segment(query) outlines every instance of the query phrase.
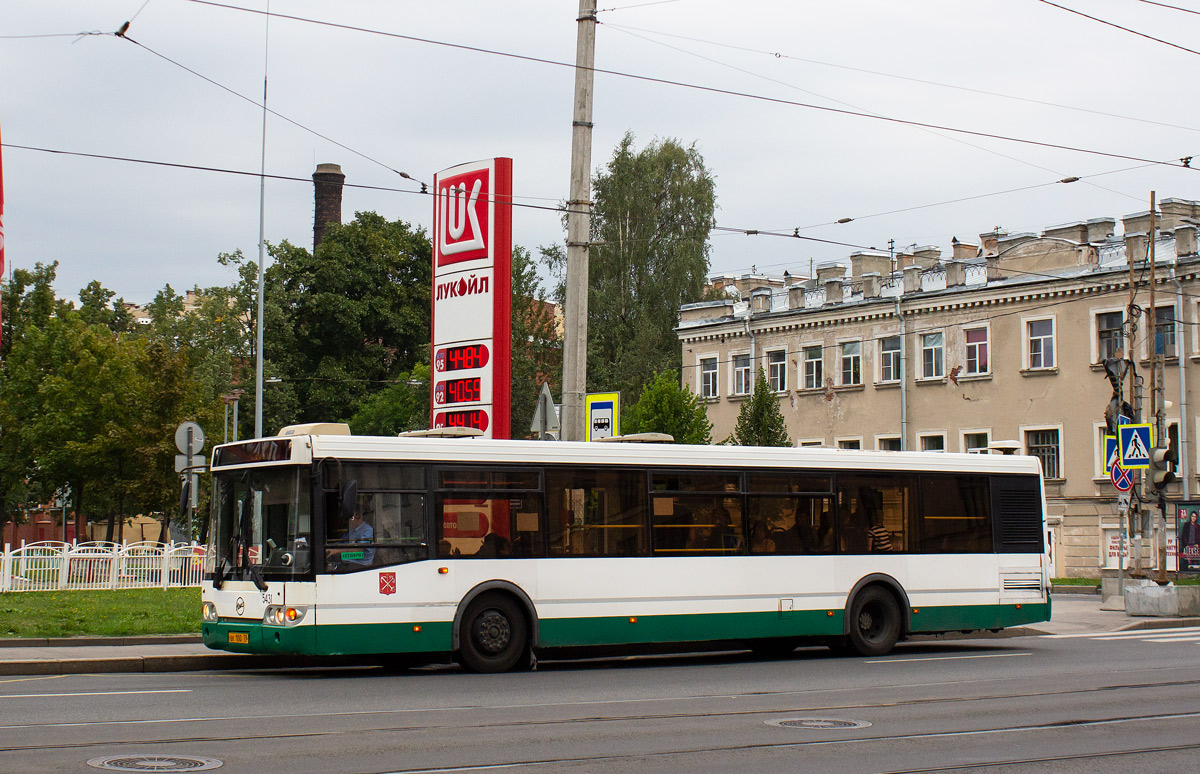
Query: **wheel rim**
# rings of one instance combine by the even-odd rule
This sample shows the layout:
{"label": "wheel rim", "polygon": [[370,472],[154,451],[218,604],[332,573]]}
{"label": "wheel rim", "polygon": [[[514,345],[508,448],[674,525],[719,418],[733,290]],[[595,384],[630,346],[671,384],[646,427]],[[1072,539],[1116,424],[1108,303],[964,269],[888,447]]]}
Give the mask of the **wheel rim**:
{"label": "wheel rim", "polygon": [[481,652],[489,656],[495,656],[505,651],[512,642],[512,631],[511,624],[507,617],[498,610],[491,609],[483,612],[475,620],[472,630],[472,639]]}
{"label": "wheel rim", "polygon": [[880,638],[884,628],[884,618],[882,607],[878,602],[871,602],[863,606],[858,617],[858,625],[859,631],[864,640],[875,642]]}

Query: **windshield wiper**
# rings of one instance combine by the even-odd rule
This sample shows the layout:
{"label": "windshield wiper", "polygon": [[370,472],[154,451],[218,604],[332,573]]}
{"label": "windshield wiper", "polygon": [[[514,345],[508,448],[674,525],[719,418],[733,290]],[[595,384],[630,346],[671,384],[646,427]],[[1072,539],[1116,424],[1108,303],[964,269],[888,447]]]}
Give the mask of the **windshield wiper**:
{"label": "windshield wiper", "polygon": [[213,583],[215,589],[221,589],[225,581],[225,571],[228,566],[228,562],[223,558],[214,570]]}
{"label": "windshield wiper", "polygon": [[258,566],[254,565],[247,565],[247,571],[255,585],[260,591],[266,591],[268,587],[259,570]]}

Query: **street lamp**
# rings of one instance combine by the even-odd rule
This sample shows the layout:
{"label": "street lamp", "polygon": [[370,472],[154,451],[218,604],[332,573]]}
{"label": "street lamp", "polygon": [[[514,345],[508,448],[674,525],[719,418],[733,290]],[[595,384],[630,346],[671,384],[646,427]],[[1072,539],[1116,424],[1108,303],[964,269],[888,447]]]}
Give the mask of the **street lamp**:
{"label": "street lamp", "polygon": [[238,432],[238,404],[241,396],[246,392],[239,388],[233,390],[228,394],[220,396],[225,405],[224,444],[229,442],[229,408],[232,403],[233,409],[233,440],[236,441]]}

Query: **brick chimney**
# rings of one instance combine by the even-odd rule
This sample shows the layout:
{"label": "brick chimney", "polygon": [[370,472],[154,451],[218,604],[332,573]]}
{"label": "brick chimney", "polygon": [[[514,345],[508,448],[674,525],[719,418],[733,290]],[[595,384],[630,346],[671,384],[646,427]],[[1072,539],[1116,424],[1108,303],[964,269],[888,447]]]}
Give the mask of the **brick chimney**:
{"label": "brick chimney", "polygon": [[318,165],[313,175],[315,194],[315,207],[313,248],[314,252],[322,240],[329,223],[341,224],[342,191],[345,177],[338,164],[324,163]]}

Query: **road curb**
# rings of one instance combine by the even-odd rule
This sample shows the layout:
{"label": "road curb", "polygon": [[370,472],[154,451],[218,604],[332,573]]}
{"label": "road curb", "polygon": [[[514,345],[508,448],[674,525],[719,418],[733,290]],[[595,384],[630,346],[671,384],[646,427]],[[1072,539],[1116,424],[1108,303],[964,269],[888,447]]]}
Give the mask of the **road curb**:
{"label": "road curb", "polygon": [[60,638],[0,638],[0,648],[11,647],[78,647],[101,646],[158,645],[185,644],[202,644],[202,636],[198,634],[186,634],[184,635],[157,635],[106,637],[97,636]]}

